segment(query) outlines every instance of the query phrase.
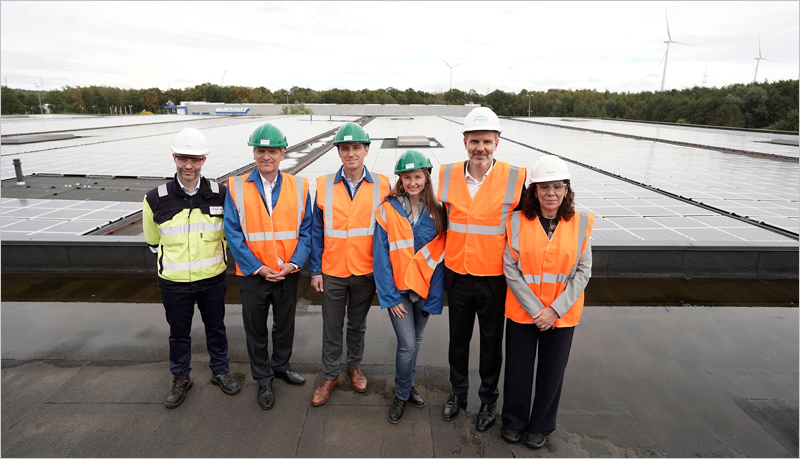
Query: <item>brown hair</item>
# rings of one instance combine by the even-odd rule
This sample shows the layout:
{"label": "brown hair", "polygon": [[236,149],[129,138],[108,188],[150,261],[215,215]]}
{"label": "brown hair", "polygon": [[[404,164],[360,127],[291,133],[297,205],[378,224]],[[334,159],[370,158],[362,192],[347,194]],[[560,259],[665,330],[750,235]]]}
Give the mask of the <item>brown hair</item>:
{"label": "brown hair", "polygon": [[[447,219],[443,205],[436,199],[431,183],[431,177],[428,169],[420,169],[425,174],[425,187],[422,193],[421,200],[433,217],[437,233],[442,233],[446,231],[446,219]],[[393,196],[399,199],[406,193],[402,184],[402,177],[399,178],[388,196]]]}
{"label": "brown hair", "polygon": [[[520,207],[522,212],[525,217],[531,220],[538,216],[541,216],[541,209],[537,194],[537,184],[533,183],[524,192],[520,203]],[[571,187],[569,180],[563,180],[567,187],[567,192],[557,212],[557,218],[568,221],[575,215],[574,204],[574,192]]]}

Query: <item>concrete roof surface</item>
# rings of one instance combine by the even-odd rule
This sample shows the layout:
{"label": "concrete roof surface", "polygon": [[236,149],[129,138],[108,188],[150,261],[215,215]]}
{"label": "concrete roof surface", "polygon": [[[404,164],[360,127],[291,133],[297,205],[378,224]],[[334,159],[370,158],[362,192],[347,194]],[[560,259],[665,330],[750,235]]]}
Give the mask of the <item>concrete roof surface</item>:
{"label": "concrete roof surface", "polygon": [[[798,312],[797,308],[659,307],[586,307],[576,331],[562,393],[557,427],[544,448],[535,452],[522,444],[510,445],[501,439],[499,422],[483,434],[476,431],[479,336],[472,339],[469,407],[453,421],[444,422],[440,414],[450,392],[448,362],[448,311],[430,318],[419,358],[415,384],[427,402],[421,410],[408,404],[401,422],[392,426],[386,418],[394,393],[395,336],[386,312],[374,306],[368,317],[363,371],[370,382],[366,394],[353,392],[343,368],[340,386],[325,406],[310,407],[311,393],[320,380],[321,307],[312,305],[299,305],[292,367],[308,380],[300,388],[275,380],[275,408],[263,412],[256,402],[257,384],[250,376],[240,305],[228,305],[226,319],[232,372],[243,387],[239,395],[227,396],[211,383],[202,324],[197,313],[193,329],[193,387],[182,406],[169,411],[163,406],[170,384],[167,325],[161,304],[45,303],[3,303],[2,310],[2,457],[80,456],[127,457],[495,457],[798,457]],[[497,408],[502,409],[503,379]]]}

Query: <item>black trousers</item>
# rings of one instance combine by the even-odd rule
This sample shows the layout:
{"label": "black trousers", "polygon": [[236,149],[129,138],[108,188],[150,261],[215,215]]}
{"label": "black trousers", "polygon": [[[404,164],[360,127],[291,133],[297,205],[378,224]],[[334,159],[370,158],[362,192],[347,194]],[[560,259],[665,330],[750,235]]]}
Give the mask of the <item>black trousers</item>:
{"label": "black trousers", "polygon": [[506,288],[505,276],[484,277],[458,274],[445,267],[445,288],[448,294],[449,314],[449,352],[450,380],[453,392],[457,394],[467,393],[469,386],[469,349],[476,315],[479,323],[480,345],[479,371],[481,383],[478,393],[482,403],[495,403],[499,395],[498,386],[502,363],[502,349]]}
{"label": "black trousers", "polygon": [[[502,419],[502,427],[520,431],[537,432],[548,435],[554,431],[565,371],[571,347],[575,327],[556,328],[541,332],[534,324],[520,324],[507,319],[506,330],[506,357]],[[531,397],[538,343],[538,362],[533,410],[531,410]]]}
{"label": "black trousers", "polygon": [[183,293],[164,291],[160,292],[170,330],[169,342],[170,346],[170,369],[173,374],[179,374],[189,375],[191,371],[191,330],[195,301],[197,304],[205,329],[207,348],[210,359],[209,365],[214,375],[229,372],[228,345],[224,321],[225,313],[224,299],[226,292],[226,282],[219,285],[202,291]]}
{"label": "black trousers", "polygon": [[[289,273],[284,280],[277,282],[266,281],[262,276],[237,276],[237,284],[241,290],[243,322],[252,377],[262,386],[267,386],[272,384],[276,372],[283,372],[291,369],[289,361],[292,354],[295,324],[297,289],[300,273]],[[267,322],[270,305],[273,305],[272,356],[268,352],[269,333]]]}

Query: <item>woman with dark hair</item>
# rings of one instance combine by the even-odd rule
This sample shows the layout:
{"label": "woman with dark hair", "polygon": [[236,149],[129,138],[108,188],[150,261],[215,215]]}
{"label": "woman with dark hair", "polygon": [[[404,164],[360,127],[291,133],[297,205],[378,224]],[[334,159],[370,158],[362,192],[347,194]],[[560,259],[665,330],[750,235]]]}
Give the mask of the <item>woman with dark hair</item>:
{"label": "woman with dark hair", "polygon": [[[506,351],[502,437],[509,442],[520,441],[523,431],[527,433],[525,443],[534,449],[545,445],[546,436],[555,430],[559,400],[575,327],[579,322],[584,302],[583,292],[591,276],[591,255],[590,236],[594,220],[594,214],[576,213],[574,209],[574,193],[570,184],[571,175],[565,162],[555,156],[543,156],[530,168],[525,191],[520,204],[521,211],[514,211],[507,227],[507,244],[504,254],[504,272],[508,285],[506,304]],[[532,410],[531,395],[537,347],[539,359]]]}
{"label": "woman with dark hair", "polygon": [[417,407],[423,407],[426,403],[414,386],[414,375],[425,327],[430,314],[441,314],[443,306],[443,263],[446,228],[446,215],[442,204],[437,201],[431,185],[430,172],[432,166],[430,160],[417,151],[407,150],[398,160],[395,171],[400,177],[389,195],[376,211],[376,223],[373,241],[373,267],[378,296],[382,309],[387,309],[397,338],[395,396],[387,417],[392,424],[400,421],[407,401]]}

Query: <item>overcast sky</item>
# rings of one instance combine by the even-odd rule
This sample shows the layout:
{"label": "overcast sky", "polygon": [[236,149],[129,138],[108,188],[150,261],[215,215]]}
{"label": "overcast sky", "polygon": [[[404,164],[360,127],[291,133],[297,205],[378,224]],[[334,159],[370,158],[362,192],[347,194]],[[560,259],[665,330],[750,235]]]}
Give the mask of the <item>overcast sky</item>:
{"label": "overcast sky", "polygon": [[778,62],[761,61],[758,80],[799,79],[800,2],[707,2],[345,2],[43,2],[3,1],[0,5],[0,77],[12,88],[33,89],[41,77],[46,89],[74,86],[104,85],[126,88],[184,88],[207,82],[226,84],[277,89],[299,86],[315,89],[411,88],[433,92],[450,88],[450,70],[440,57],[454,65],[452,87],[479,92],[562,89],[589,89],[636,92],[660,89],[667,32],[665,9],[673,40],[693,44],[670,46],[665,88],[680,89],[697,85],[718,86],[752,81],[761,42],[762,57]]}

